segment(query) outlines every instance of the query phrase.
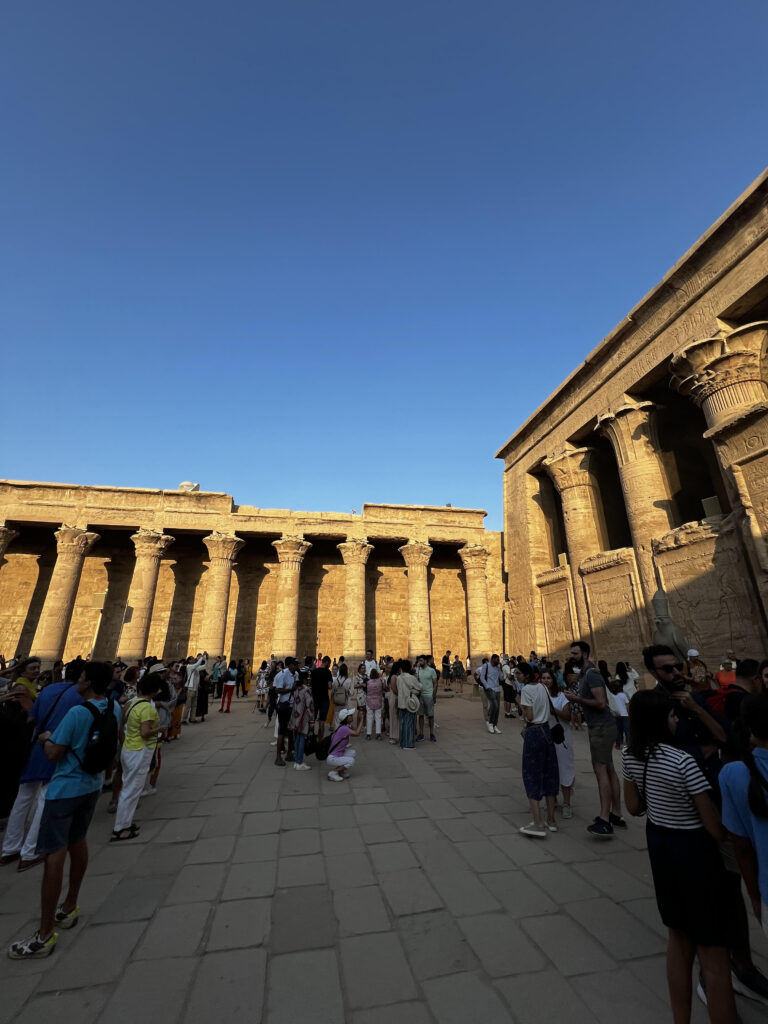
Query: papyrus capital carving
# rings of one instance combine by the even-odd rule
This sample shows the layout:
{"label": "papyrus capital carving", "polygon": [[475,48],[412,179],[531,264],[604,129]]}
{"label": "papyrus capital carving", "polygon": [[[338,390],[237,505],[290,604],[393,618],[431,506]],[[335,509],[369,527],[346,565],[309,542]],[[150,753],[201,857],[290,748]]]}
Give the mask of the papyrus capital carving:
{"label": "papyrus capital carving", "polygon": [[214,530],[212,533],[202,539],[208,551],[211,563],[218,561],[223,561],[231,564],[240,550],[245,546],[245,541],[233,534],[225,534]]}
{"label": "papyrus capital carving", "polygon": [[100,534],[63,524],[61,528],[54,533],[57,543],[57,557],[63,561],[81,561],[100,538]]}
{"label": "papyrus capital carving", "polygon": [[408,568],[425,567],[428,565],[433,550],[430,545],[423,542],[415,541],[409,541],[408,543],[398,548]]}
{"label": "papyrus capital carving", "polygon": [[306,554],[312,546],[310,542],[305,541],[302,536],[292,535],[285,535],[280,539],[272,542],[272,546],[276,549],[281,565],[285,565],[292,566],[298,569],[301,565]]}
{"label": "papyrus capital carving", "polygon": [[343,560],[346,565],[360,564],[365,565],[371,552],[373,551],[373,545],[369,544],[366,539],[354,539],[337,544],[337,547],[341,554]]}

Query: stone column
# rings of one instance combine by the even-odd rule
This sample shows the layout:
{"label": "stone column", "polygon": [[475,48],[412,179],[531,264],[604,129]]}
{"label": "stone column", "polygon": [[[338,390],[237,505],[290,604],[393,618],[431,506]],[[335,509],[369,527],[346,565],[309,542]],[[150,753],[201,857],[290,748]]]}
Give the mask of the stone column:
{"label": "stone column", "polygon": [[620,403],[598,418],[599,429],[610,441],[616,456],[649,626],[652,631],[655,620],[651,601],[658,588],[653,559],[652,540],[661,537],[676,525],[676,518],[660,456],[660,447],[656,430],[655,405],[649,401],[638,401],[625,395]]}
{"label": "stone column", "polygon": [[206,651],[212,656],[225,653],[224,649],[232,571],[235,557],[246,542],[233,534],[229,535],[215,531],[202,539],[209,552],[209,566],[206,576],[206,587],[197,647],[201,651]]}
{"label": "stone column", "polygon": [[427,572],[427,568],[433,549],[429,544],[417,541],[410,541],[399,549],[407,566],[409,610],[409,631],[408,654],[411,661],[421,653],[431,653],[431,631]]}
{"label": "stone column", "polygon": [[300,574],[302,562],[311,545],[300,536],[285,535],[279,540],[272,542],[278,554],[279,562],[279,571],[273,637],[273,652],[277,658],[283,659],[287,656],[296,657],[298,620]]}
{"label": "stone column", "polygon": [[580,638],[589,640],[591,630],[585,594],[579,572],[579,566],[584,560],[600,551],[602,546],[602,509],[595,474],[596,450],[589,448],[577,448],[567,443],[561,450],[545,460],[544,464],[560,494],[563,514]]}
{"label": "stone column", "polygon": [[161,559],[174,540],[172,536],[159,532],[141,528],[131,536],[135,548],[136,558],[127,601],[131,616],[125,619],[120,638],[118,653],[125,662],[133,662],[145,657]]}
{"label": "stone column", "polygon": [[491,636],[486,576],[487,561],[489,553],[485,546],[474,544],[467,544],[459,550],[465,573],[467,592],[467,600],[469,652],[473,666],[481,664],[483,657],[491,657]]}
{"label": "stone column", "polygon": [[337,545],[345,565],[345,592],[343,646],[344,655],[349,666],[355,666],[364,660],[366,647],[366,616],[365,567],[373,546],[364,539],[350,539]]}
{"label": "stone column", "polygon": [[768,388],[763,371],[763,358],[768,342],[768,320],[746,325],[721,336],[694,342],[679,351],[671,360],[672,386],[692,399],[703,410],[708,428],[703,435],[714,443],[734,510],[741,513],[742,536],[754,571],[764,611],[768,617],[768,479]]}
{"label": "stone column", "polygon": [[42,660],[44,670],[52,666],[54,662],[62,657],[85,557],[94,544],[100,539],[99,534],[63,524],[55,533],[57,544],[57,557],[36,631],[31,652]]}
{"label": "stone column", "polygon": [[19,536],[19,531],[4,524],[0,526],[0,562],[3,558],[9,545],[15,538]]}

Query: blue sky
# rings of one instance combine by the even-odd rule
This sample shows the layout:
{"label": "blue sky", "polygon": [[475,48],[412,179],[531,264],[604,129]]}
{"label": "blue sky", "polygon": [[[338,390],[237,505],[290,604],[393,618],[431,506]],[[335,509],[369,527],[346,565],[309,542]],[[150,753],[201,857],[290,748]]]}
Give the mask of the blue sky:
{"label": "blue sky", "polygon": [[496,449],[764,168],[766,93],[764,45],[768,14],[764,0],[514,3],[510,0],[270,0],[17,3],[5,7],[0,59],[5,131],[0,156],[0,327],[4,341],[5,418],[1,470],[3,477],[173,488],[186,478],[263,508],[359,510],[365,500],[486,507],[489,527],[501,527],[501,464],[492,458]]}

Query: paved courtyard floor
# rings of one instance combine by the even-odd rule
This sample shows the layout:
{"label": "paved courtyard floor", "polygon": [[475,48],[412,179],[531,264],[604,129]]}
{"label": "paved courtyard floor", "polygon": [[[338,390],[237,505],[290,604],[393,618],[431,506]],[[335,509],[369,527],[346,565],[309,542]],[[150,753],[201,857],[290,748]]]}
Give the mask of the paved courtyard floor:
{"label": "paved courtyard floor", "polygon": [[[576,734],[577,774],[574,818],[543,841],[521,837],[517,828],[528,820],[520,773],[520,723],[502,720],[503,735],[491,737],[481,725],[479,703],[459,698],[438,703],[439,742],[403,752],[385,742],[355,740],[359,762],[349,782],[333,784],[312,757],[311,773],[273,766],[272,735],[250,700],[235,701],[231,716],[213,715],[168,747],[158,793],[139,808],[142,836],[134,842],[108,844],[112,821],[103,796],[89,835],[92,859],[82,893],[80,925],[61,935],[56,952],[47,960],[19,963],[0,957],[0,1020],[31,1024],[137,1021],[141,1024],[223,1021],[336,1024],[464,1024],[635,1023],[670,1020],[664,972],[665,939],[653,899],[642,822],[631,821],[628,832],[608,842],[590,839],[584,828],[596,812],[596,792],[583,733]],[[12,866],[0,870],[0,939],[4,945],[35,930],[41,868],[19,875]],[[738,999],[745,1024],[766,1020],[766,1008]],[[755,927],[756,960],[765,971],[766,941]],[[706,1021],[705,1009],[696,1001],[693,1021]]]}

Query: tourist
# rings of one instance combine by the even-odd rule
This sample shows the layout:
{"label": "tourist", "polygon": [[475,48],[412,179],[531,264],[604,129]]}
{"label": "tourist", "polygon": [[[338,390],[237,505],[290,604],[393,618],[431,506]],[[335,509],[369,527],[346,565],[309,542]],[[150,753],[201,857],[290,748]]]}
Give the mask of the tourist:
{"label": "tourist", "polygon": [[715,673],[714,680],[718,687],[722,689],[734,683],[736,674],[735,671],[735,662],[726,656],[719,670]]}
{"label": "tourist", "polygon": [[572,718],[573,708],[558,683],[554,671],[545,669],[541,672],[540,681],[548,691],[552,706],[549,720],[550,732],[557,723],[563,727],[563,741],[554,744],[558,767],[558,773],[563,802],[562,809],[562,817],[569,820],[572,816],[572,796],[575,777],[574,746],[570,725]]}
{"label": "tourist", "polygon": [[396,663],[395,669],[399,728],[399,744],[402,749],[411,749],[415,747],[415,738],[416,714],[420,705],[421,682],[412,672],[411,662],[405,658]]}
{"label": "tourist", "polygon": [[239,659],[236,664],[235,687],[236,685],[235,694],[238,699],[246,696],[245,687],[245,664],[244,659]]}
{"label": "tourist", "polygon": [[365,719],[366,711],[366,697],[367,677],[365,664],[361,663],[358,667],[354,682],[354,702],[355,706],[354,715],[354,729],[361,729]]}
{"label": "tourist", "polygon": [[171,716],[171,721],[165,741],[169,743],[180,738],[182,725],[182,718],[185,708],[185,703],[184,682],[181,670],[182,665],[180,665],[171,671],[169,679],[170,683],[173,688],[176,698],[176,703]]}
{"label": "tourist", "polygon": [[304,750],[307,736],[313,724],[315,713],[312,689],[309,672],[301,672],[293,696],[293,702],[289,727],[294,738],[294,768],[297,772],[310,770],[310,766],[304,762]]}
{"label": "tourist", "polygon": [[597,780],[600,803],[600,813],[586,829],[595,838],[613,838],[615,828],[627,828],[626,823],[621,816],[620,784],[613,765],[613,752],[616,741],[617,729],[615,719],[608,705],[606,685],[604,678],[589,659],[590,646],[587,642],[579,640],[572,643],[570,651],[572,664],[580,669],[578,694],[565,690],[568,701],[579,705],[588,729],[590,752],[593,770]]}
{"label": "tourist", "polygon": [[223,690],[225,678],[227,678],[228,670],[227,661],[225,655],[220,654],[217,661],[218,667],[218,677],[216,687],[216,698],[220,700],[223,694]]}
{"label": "tourist", "polygon": [[[154,795],[157,790],[157,785],[162,765],[162,749],[167,737],[176,703],[176,693],[170,678],[171,670],[161,675],[157,691],[154,696],[153,703],[158,715],[158,725],[160,730],[150,766],[149,775],[145,788],[142,792],[142,796]],[[200,675],[200,685],[198,689],[198,716],[200,712],[204,680],[206,674],[204,669]],[[207,713],[207,683],[205,683],[205,697]]]}
{"label": "tourist", "polygon": [[416,670],[415,674],[421,685],[419,697],[417,742],[425,740],[424,723],[426,717],[429,727],[431,742],[436,742],[434,719],[434,709],[438,688],[438,677],[436,669],[428,663],[427,656],[423,655],[416,659]]}
{"label": "tourist", "polygon": [[[547,687],[535,679],[534,671],[528,663],[521,663],[514,669],[523,681],[520,702],[523,717],[526,723],[523,738],[522,771],[524,786],[533,820],[519,829],[522,834],[538,838],[547,838],[548,831],[556,832],[555,805],[560,783],[557,756],[549,725],[551,706]],[[540,803],[543,798],[546,803],[546,823],[542,819]]]}
{"label": "tourist", "polygon": [[458,654],[456,654],[451,665],[451,679],[458,689],[459,693],[463,695],[466,676],[465,668]]}
{"label": "tourist", "polygon": [[768,659],[764,659],[760,664],[759,669],[759,674],[763,692],[768,692]]}
{"label": "tourist", "polygon": [[190,656],[187,660],[185,675],[185,682],[186,700],[182,718],[182,723],[196,724],[197,720],[196,716],[199,681],[200,673],[207,663],[207,653],[197,655],[196,660]]}
{"label": "tourist", "polygon": [[371,671],[375,670],[380,671],[380,664],[375,660],[373,651],[370,648],[366,653],[364,664],[366,678],[370,677]]}
{"label": "tourist", "polygon": [[441,677],[443,684],[444,692],[451,692],[451,688],[450,684],[451,680],[451,651],[447,649],[441,660]]}
{"label": "tourist", "polygon": [[245,659],[243,685],[243,695],[248,698],[250,691],[253,674],[251,663],[249,659]]}
{"label": "tourist", "polygon": [[[297,662],[295,658],[286,657],[284,669],[276,675],[273,681],[273,686],[276,695],[277,729],[277,735],[275,765],[281,767],[285,767],[287,761],[294,761],[293,746],[293,735],[290,729],[293,695],[298,682]],[[287,744],[287,758],[283,760],[283,752]]]}
{"label": "tourist", "polygon": [[32,657],[17,660],[11,670],[8,688],[0,697],[0,818],[6,818],[10,814],[17,795],[20,777],[28,758],[31,732],[29,717],[36,699],[41,664],[39,659]]}
{"label": "tourist", "polygon": [[262,660],[261,665],[257,673],[256,682],[256,706],[259,713],[266,714],[268,698],[267,664],[267,660]]}
{"label": "tourist", "polygon": [[382,725],[383,691],[383,685],[378,670],[374,668],[371,672],[366,689],[366,738],[370,740],[375,722],[376,739],[381,741]]}
{"label": "tourist", "polygon": [[507,657],[506,660],[502,660],[502,672],[503,676],[501,683],[504,699],[504,710],[505,718],[510,719],[516,717],[513,710],[516,705],[518,691],[515,685],[514,667]]}
{"label": "tourist", "polygon": [[[636,682],[630,675],[626,662],[617,662],[614,677],[618,682],[621,689],[629,701],[632,697],[637,691]],[[635,677],[637,677],[637,673],[634,673]]]}
{"label": "tourist", "polygon": [[326,656],[321,659],[321,663],[313,668],[310,676],[318,739],[322,740],[325,733],[325,728],[330,708],[330,690],[333,680],[330,657]]}
{"label": "tourist", "polygon": [[488,703],[487,728],[489,733],[501,734],[498,724],[500,697],[501,690],[500,686],[503,676],[498,654],[493,654],[489,662],[484,659],[481,667],[477,675],[479,685],[485,693]]}
{"label": "tourist", "polygon": [[741,708],[741,715],[746,728],[749,742],[743,747],[742,759],[723,766],[719,778],[722,801],[722,822],[733,838],[737,858],[754,913],[768,938],[768,694],[761,693],[745,698]]}
{"label": "tourist", "polygon": [[229,663],[228,669],[224,671],[223,678],[220,671],[220,680],[222,684],[222,693],[219,711],[221,713],[230,713],[232,698],[235,691],[237,679],[237,663],[233,658]]}
{"label": "tourist", "polygon": [[[84,673],[85,663],[77,658],[65,667],[65,681],[51,684],[43,689],[32,708],[31,716],[34,722],[34,730],[28,760],[21,774],[18,792],[3,836],[1,866],[18,861],[17,871],[23,872],[43,861],[35,852],[47,787],[54,773],[54,764],[46,756],[37,740],[42,731],[54,732],[69,709],[82,703],[78,685]],[[25,838],[26,823],[31,812],[32,818]]]}
{"label": "tourist", "polygon": [[[40,924],[34,936],[11,944],[8,954],[13,960],[47,957],[54,949],[59,937],[54,927],[68,929],[75,925],[79,916],[78,897],[88,864],[87,833],[103,781],[103,770],[91,774],[82,767],[97,719],[111,710],[119,724],[120,710],[116,702],[105,697],[111,679],[112,667],[109,663],[91,662],[84,665],[77,688],[84,705],[71,707],[53,733],[47,730],[40,733],[38,740],[47,756],[55,765],[53,776],[48,786],[39,831],[36,854],[45,857]],[[64,901],[59,904],[67,853],[70,858],[69,886]],[[110,760],[115,750],[107,750],[107,756]],[[103,729],[105,742],[108,730]]]}
{"label": "tourist", "polygon": [[355,764],[356,751],[348,745],[350,737],[360,735],[361,729],[351,729],[348,724],[353,712],[347,709],[342,709],[339,714],[339,726],[334,732],[330,742],[327,764],[331,769],[327,776],[330,781],[340,782],[347,778],[350,770]]}
{"label": "tourist", "polygon": [[385,684],[387,696],[387,713],[389,742],[392,746],[399,743],[400,729],[398,714],[398,703],[397,676],[394,670],[395,664],[393,658],[389,657],[385,659]]}
{"label": "tourist", "polygon": [[348,677],[348,669],[346,663],[342,662],[338,666],[338,670],[337,675],[332,687],[331,698],[334,712],[333,719],[333,729],[338,728],[340,720],[339,716],[341,709],[348,709],[351,711],[350,703],[352,695],[352,685],[351,681]]}
{"label": "tourist", "polygon": [[658,910],[668,932],[667,977],[674,1021],[690,1021],[694,956],[698,956],[706,987],[707,1005],[711,1022],[734,1024],[737,1020],[727,947],[729,922],[724,868],[717,845],[725,836],[715,804],[710,798],[711,786],[692,757],[673,746],[671,740],[678,723],[677,709],[664,688],[636,693],[630,704],[630,743],[622,753],[626,808],[635,816],[647,812],[646,835]]}
{"label": "tourist", "polygon": [[151,700],[158,691],[159,681],[154,670],[157,666],[152,666],[148,674],[140,679],[138,685],[138,696],[125,709],[121,758],[122,772],[122,787],[117,805],[115,828],[109,842],[127,841],[136,837],[138,830],[133,824],[133,818],[145,785],[156,746],[156,739],[162,732],[157,711]]}

